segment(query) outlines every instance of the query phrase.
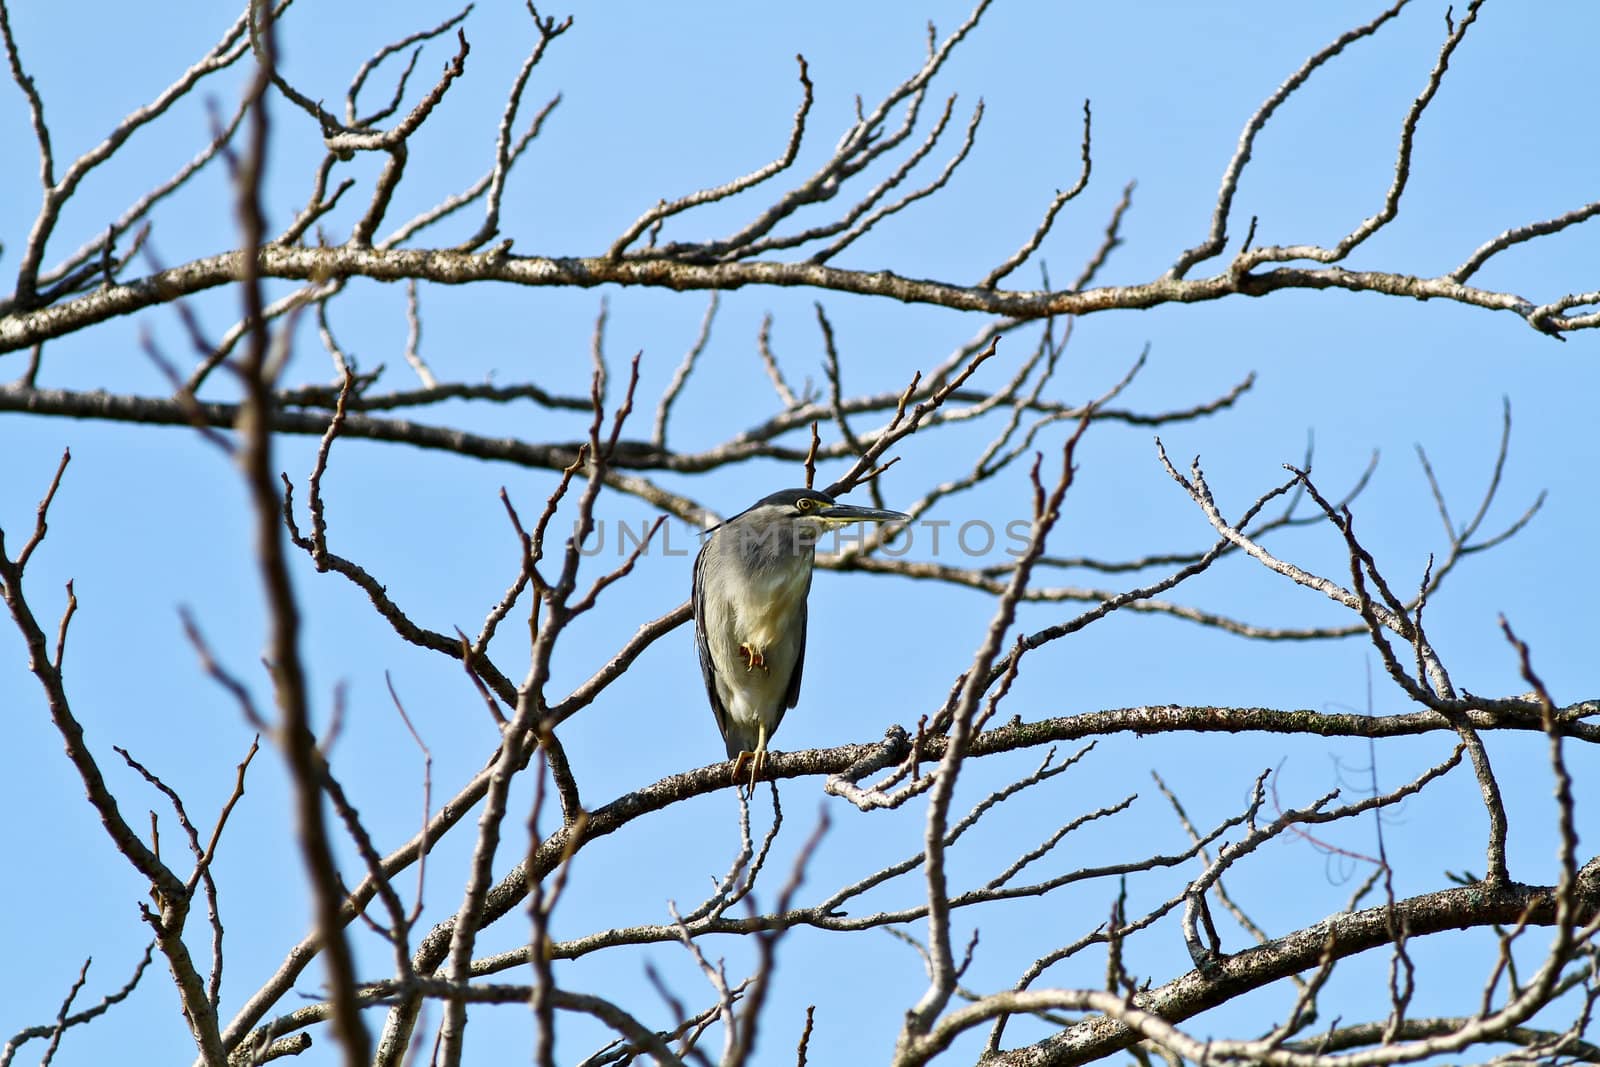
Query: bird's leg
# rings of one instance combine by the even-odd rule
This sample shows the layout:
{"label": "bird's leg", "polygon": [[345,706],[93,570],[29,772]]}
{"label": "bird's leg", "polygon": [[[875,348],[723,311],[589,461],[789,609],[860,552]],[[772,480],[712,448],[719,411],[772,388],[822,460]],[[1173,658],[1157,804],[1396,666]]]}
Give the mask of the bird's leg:
{"label": "bird's leg", "polygon": [[745,643],[739,646],[740,655],[746,665],[747,673],[758,667],[766,671],[767,669],[762,651],[751,644]]}
{"label": "bird's leg", "polygon": [[[761,723],[758,727],[758,743],[754,752],[748,751],[740,751],[735,760],[731,776],[734,784],[742,789],[747,785],[752,796],[757,782],[765,768],[767,761],[767,727]],[[748,783],[744,780],[741,772],[748,762],[749,768]]]}
{"label": "bird's leg", "polygon": [[758,726],[758,743],[756,751],[753,756],[750,779],[750,790],[752,798],[756,783],[764,771],[767,761],[767,726],[763,723]]}
{"label": "bird's leg", "polygon": [[736,756],[731,774],[731,783],[742,788],[742,771],[746,764],[754,764],[754,753],[747,750],[742,750]]}

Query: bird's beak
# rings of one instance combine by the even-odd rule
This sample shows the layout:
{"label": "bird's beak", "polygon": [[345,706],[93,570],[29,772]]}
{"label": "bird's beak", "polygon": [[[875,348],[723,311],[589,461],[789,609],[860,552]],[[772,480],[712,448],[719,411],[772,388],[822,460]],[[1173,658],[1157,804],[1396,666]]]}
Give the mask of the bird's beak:
{"label": "bird's beak", "polygon": [[910,516],[900,512],[889,510],[855,506],[846,504],[835,504],[826,507],[817,513],[819,518],[831,525],[858,522],[873,522],[880,523],[908,521]]}

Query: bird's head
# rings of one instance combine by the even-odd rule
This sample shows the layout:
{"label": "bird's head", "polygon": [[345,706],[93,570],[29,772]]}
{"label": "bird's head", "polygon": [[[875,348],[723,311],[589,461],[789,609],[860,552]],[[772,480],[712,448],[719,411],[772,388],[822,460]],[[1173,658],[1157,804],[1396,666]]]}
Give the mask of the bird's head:
{"label": "bird's head", "polygon": [[770,495],[759,501],[738,518],[747,518],[762,526],[780,523],[804,527],[819,533],[829,528],[857,522],[872,522],[881,523],[909,520],[909,515],[895,511],[839,503],[826,493],[811,489],[788,489]]}

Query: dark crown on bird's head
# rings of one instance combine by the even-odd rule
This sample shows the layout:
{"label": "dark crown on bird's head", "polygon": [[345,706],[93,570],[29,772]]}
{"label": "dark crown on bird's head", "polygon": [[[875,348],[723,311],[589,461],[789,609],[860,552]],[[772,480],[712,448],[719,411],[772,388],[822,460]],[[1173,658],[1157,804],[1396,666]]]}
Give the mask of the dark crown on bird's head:
{"label": "dark crown on bird's head", "polygon": [[814,509],[833,506],[836,502],[831,496],[818,490],[799,488],[783,490],[769,495],[758,501],[750,510],[771,506],[780,506],[791,507],[801,513]]}

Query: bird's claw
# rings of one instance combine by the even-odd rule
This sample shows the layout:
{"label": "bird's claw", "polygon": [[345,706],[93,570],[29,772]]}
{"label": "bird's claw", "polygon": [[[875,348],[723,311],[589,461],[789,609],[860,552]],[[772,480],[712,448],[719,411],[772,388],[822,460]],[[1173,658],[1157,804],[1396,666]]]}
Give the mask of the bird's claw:
{"label": "bird's claw", "polygon": [[[746,786],[753,795],[756,783],[764,770],[767,762],[767,753],[765,748],[755,752],[740,751],[735,759],[731,775],[732,783],[743,790]],[[742,773],[746,765],[750,768],[747,777]]]}
{"label": "bird's claw", "polygon": [[762,722],[758,727],[756,747],[754,751],[741,750],[735,758],[732,775],[733,783],[742,789],[745,784],[741,779],[741,770],[747,760],[750,764],[750,772],[748,782],[748,796],[753,797],[756,783],[764,770],[767,762],[767,745],[768,729]]}
{"label": "bird's claw", "polygon": [[767,668],[762,651],[749,643],[740,644],[739,651],[741,658],[745,662],[747,673],[759,667],[765,672]]}

